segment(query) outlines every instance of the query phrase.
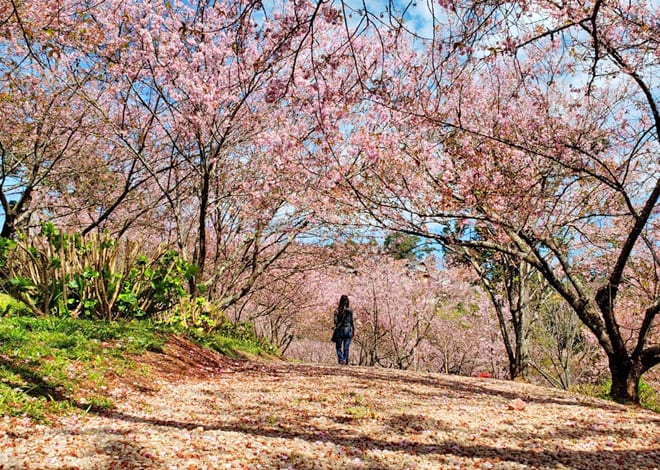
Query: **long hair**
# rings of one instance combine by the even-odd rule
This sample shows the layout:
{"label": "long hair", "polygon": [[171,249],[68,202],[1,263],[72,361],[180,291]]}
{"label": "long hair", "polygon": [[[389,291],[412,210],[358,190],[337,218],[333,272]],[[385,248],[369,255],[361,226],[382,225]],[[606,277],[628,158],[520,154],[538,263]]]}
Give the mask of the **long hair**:
{"label": "long hair", "polygon": [[337,310],[339,319],[343,320],[345,314],[345,310],[349,308],[349,299],[347,295],[341,295],[340,298],[338,308]]}

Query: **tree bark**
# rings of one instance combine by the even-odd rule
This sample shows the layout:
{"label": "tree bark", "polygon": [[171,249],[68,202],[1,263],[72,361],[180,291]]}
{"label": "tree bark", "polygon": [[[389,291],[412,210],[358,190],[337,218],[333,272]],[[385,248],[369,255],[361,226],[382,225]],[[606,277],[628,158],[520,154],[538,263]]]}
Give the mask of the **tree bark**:
{"label": "tree bark", "polygon": [[610,392],[611,397],[617,402],[627,404],[632,403],[639,404],[639,383],[644,370],[641,364],[631,362],[626,358],[621,358],[614,355],[609,355],[609,368],[611,373],[612,381]]}

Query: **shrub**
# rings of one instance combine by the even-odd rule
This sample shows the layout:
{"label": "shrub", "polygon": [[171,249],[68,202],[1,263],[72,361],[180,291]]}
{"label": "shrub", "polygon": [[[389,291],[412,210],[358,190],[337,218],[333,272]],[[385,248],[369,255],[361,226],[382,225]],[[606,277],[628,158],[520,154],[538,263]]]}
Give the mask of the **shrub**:
{"label": "shrub", "polygon": [[249,322],[240,322],[234,323],[223,314],[214,315],[213,326],[206,329],[199,327],[188,330],[193,338],[204,345],[229,356],[234,356],[236,351],[243,351],[258,355],[264,352],[269,354],[278,355],[277,347],[273,345],[265,338],[257,334],[253,323]]}
{"label": "shrub", "polygon": [[175,306],[167,311],[163,311],[158,320],[163,323],[168,325],[186,330],[195,329],[201,333],[205,333],[214,329],[216,325],[216,318],[218,314],[215,307],[211,304],[203,297],[199,297],[193,298],[189,296],[183,296]]}
{"label": "shrub", "polygon": [[151,317],[175,305],[186,293],[185,287],[194,274],[193,266],[178,255],[175,251],[162,249],[149,256],[142,253],[139,243],[132,241],[118,242],[106,234],[85,236],[63,233],[52,224],[43,224],[40,236],[29,238],[21,237],[16,241],[0,238],[0,271],[2,275],[4,289],[13,296],[22,301],[34,314],[40,316],[50,314],[64,316],[98,318],[110,321],[120,318],[142,318]]}

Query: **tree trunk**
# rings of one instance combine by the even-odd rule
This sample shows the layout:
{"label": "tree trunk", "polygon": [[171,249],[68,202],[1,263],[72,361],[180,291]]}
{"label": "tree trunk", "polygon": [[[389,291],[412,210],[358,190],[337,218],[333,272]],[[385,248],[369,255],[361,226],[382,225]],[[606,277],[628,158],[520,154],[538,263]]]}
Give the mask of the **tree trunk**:
{"label": "tree trunk", "polygon": [[527,364],[523,364],[520,356],[516,356],[515,361],[509,364],[510,380],[516,381],[525,377],[527,368]]}
{"label": "tree trunk", "polygon": [[[524,378],[527,374],[529,363],[529,357],[527,335],[528,324],[526,312],[523,310],[524,306],[518,305],[515,309],[511,308],[512,321],[514,333],[514,341],[515,353],[512,359],[510,357],[509,366],[511,380],[515,380],[520,378]],[[522,296],[523,287],[521,284],[520,288]]]}
{"label": "tree trunk", "polygon": [[192,297],[196,297],[198,287],[204,279],[204,274],[207,251],[207,216],[210,194],[210,189],[212,166],[211,169],[203,172],[202,179],[202,186],[200,189],[200,200],[198,224],[197,243],[193,255],[193,264],[198,269],[190,282],[190,292]]}
{"label": "tree trunk", "polygon": [[609,366],[612,378],[612,382],[610,392],[611,397],[617,402],[627,404],[632,403],[639,404],[639,383],[643,370],[641,364],[632,363],[628,360],[619,358],[614,356],[609,356]]}
{"label": "tree trunk", "polygon": [[12,238],[15,233],[15,215],[7,212],[0,236],[4,238]]}

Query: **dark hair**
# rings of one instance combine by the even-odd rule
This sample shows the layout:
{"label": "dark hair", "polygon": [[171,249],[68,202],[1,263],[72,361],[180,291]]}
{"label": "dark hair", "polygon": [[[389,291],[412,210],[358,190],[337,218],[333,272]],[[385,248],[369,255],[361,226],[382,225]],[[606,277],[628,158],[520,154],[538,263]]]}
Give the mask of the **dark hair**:
{"label": "dark hair", "polygon": [[348,296],[346,295],[342,295],[339,299],[339,305],[337,308],[337,318],[339,319],[339,323],[342,323],[344,320],[344,315],[348,306]]}
{"label": "dark hair", "polygon": [[342,295],[339,299],[339,305],[337,308],[337,313],[335,317],[335,327],[343,324],[346,317],[346,310],[348,310],[348,295]]}
{"label": "dark hair", "polygon": [[339,302],[338,309],[337,308],[339,318],[343,318],[345,310],[349,307],[349,299],[347,295],[341,295],[340,298]]}

